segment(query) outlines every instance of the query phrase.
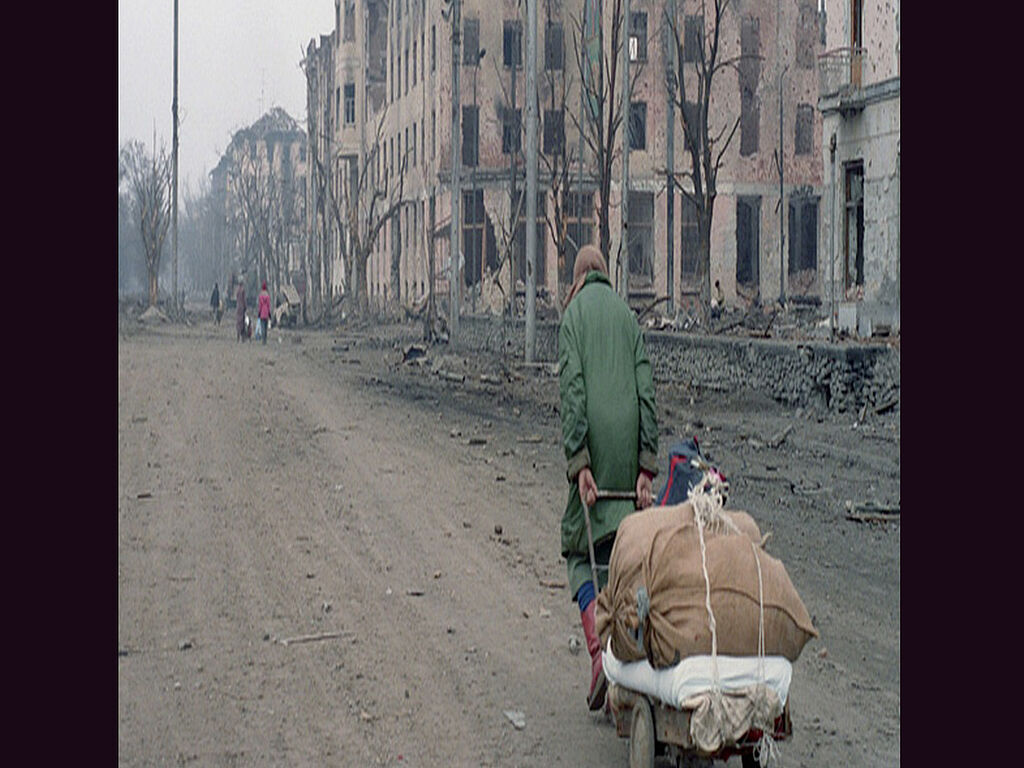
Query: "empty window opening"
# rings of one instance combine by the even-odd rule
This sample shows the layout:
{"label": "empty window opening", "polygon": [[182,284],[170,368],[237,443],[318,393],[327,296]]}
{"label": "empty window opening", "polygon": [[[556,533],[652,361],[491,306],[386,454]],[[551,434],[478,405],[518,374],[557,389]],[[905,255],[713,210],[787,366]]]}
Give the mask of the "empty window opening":
{"label": "empty window opening", "polygon": [[792,279],[801,273],[808,272],[813,277],[817,269],[817,252],[819,200],[815,197],[794,197],[789,200],[788,209],[789,234],[788,239],[788,273]]}
{"label": "empty window opening", "polygon": [[563,153],[565,144],[564,138],[564,115],[563,110],[545,110],[544,119],[544,145],[543,150],[544,154],[553,155],[559,155]]}
{"label": "empty window opening", "polygon": [[478,125],[478,106],[462,106],[462,130],[463,134],[462,149],[462,161],[464,165],[474,167],[478,165],[478,148],[479,144]]}
{"label": "empty window opening", "polygon": [[468,18],[464,20],[463,39],[463,60],[462,62],[464,66],[477,66],[479,62],[479,20],[474,18]]}
{"label": "empty window opening", "polygon": [[503,154],[519,153],[521,150],[521,109],[514,109],[504,108],[502,114],[503,119],[502,124],[502,150]]}
{"label": "empty window opening", "polygon": [[653,228],[654,216],[654,194],[650,192],[637,192],[631,191],[629,195],[628,212],[627,237],[630,276],[629,285],[630,292],[650,290],[653,286],[654,268]]}
{"label": "empty window opening", "polygon": [[795,144],[795,154],[800,155],[807,155],[812,154],[813,148],[814,120],[815,108],[809,104],[798,104],[796,115]]}
{"label": "empty window opening", "polygon": [[846,166],[845,173],[845,212],[844,240],[845,288],[848,293],[864,285],[864,266],[863,251],[864,229],[864,188],[863,161],[857,161]]}
{"label": "empty window opening", "polygon": [[550,71],[559,71],[563,69],[564,65],[564,36],[563,25],[560,23],[549,22],[546,26],[545,31],[545,70]]}
{"label": "empty window opening", "polygon": [[503,26],[503,60],[505,68],[512,68],[517,69],[522,66],[522,22],[518,20],[505,20]]}
{"label": "empty window opening", "polygon": [[630,17],[629,58],[631,62],[642,62],[647,60],[647,12],[631,12]]}
{"label": "empty window opening", "polygon": [[345,104],[345,123],[350,125],[355,123],[356,119],[355,83],[346,83],[344,94]]}
{"label": "empty window opening", "polygon": [[646,136],[647,102],[630,102],[629,125],[629,145],[631,150],[646,150]]}
{"label": "empty window opening", "polygon": [[736,273],[736,280],[739,285],[757,289],[759,285],[759,231],[761,198],[757,196],[744,197],[737,197],[736,214],[736,246],[737,250]]}

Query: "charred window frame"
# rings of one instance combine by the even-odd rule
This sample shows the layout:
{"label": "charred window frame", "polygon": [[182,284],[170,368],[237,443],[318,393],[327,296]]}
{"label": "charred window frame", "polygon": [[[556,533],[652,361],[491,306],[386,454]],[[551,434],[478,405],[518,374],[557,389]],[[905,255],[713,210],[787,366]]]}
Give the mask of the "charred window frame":
{"label": "charred window frame", "polygon": [[647,12],[631,12],[630,17],[629,58],[631,62],[643,62],[647,60]]}
{"label": "charred window frame", "polygon": [[479,135],[478,130],[478,115],[479,109],[477,105],[462,106],[462,161],[464,166],[473,167],[478,165]]}
{"label": "charred window frame", "polygon": [[629,125],[629,145],[631,150],[646,150],[647,102],[630,102]]}
{"label": "charred window frame", "polygon": [[544,117],[544,140],[543,153],[549,155],[559,155],[563,153],[565,145],[564,114],[562,109],[556,110],[545,110]]}
{"label": "charred window frame", "polygon": [[791,275],[807,270],[817,271],[817,253],[819,206],[819,198],[810,196],[791,197],[788,206],[789,231],[788,254],[789,261],[788,272]]}
{"label": "charred window frame", "polygon": [[564,29],[561,22],[547,22],[545,29],[545,71],[561,71],[564,67]]}
{"label": "charred window frame", "polygon": [[654,271],[654,248],[653,235],[654,213],[654,192],[630,191],[628,201],[628,258],[630,278],[629,283],[630,293],[648,291],[653,287]]}
{"label": "charred window frame", "polygon": [[502,112],[502,154],[509,154],[521,152],[521,109],[513,109],[505,107]]}
{"label": "charred window frame", "polygon": [[473,18],[466,18],[464,21],[463,38],[463,53],[462,64],[465,66],[479,66],[479,19]]}
{"label": "charred window frame", "polygon": [[503,63],[505,68],[512,69],[520,69],[522,65],[522,34],[523,26],[521,20],[504,20],[503,25]]}
{"label": "charred window frame", "polygon": [[736,203],[736,283],[749,288],[759,288],[759,239],[761,196],[739,196]]}

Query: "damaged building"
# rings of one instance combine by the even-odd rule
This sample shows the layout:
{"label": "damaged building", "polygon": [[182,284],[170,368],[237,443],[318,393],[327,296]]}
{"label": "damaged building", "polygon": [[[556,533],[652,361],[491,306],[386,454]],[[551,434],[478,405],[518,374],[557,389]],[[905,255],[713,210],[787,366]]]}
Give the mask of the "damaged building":
{"label": "damaged building", "polygon": [[275,107],[250,126],[237,130],[217,166],[211,173],[211,189],[224,234],[218,241],[223,249],[224,261],[237,276],[246,275],[248,290],[252,290],[259,280],[266,279],[274,295],[286,284],[297,282],[302,273],[306,244],[306,184],[307,136],[301,126],[281,108]]}
{"label": "damaged building", "polygon": [[[584,137],[588,108],[580,86],[585,61],[610,63],[615,0],[537,0],[538,189],[536,221],[525,221],[526,4],[513,0],[461,2],[458,46],[453,46],[447,3],[437,0],[335,0],[335,29],[307,51],[308,94],[310,153],[324,161],[337,212],[331,225],[311,191],[309,237],[336,248],[335,290],[359,279],[374,306],[420,305],[430,292],[442,303],[449,295],[453,152],[461,167],[457,194],[462,311],[515,312],[526,281],[525,227],[537,227],[536,282],[540,307],[556,308],[570,283],[575,255],[582,243],[601,244],[602,176],[594,146]],[[702,16],[698,0],[630,0],[626,56],[631,93],[613,144],[607,195],[607,249],[614,284],[624,281],[636,306],[669,297],[659,308],[665,315],[697,306],[702,286],[720,282],[728,305],[742,308],[779,299],[820,307],[829,297],[824,169],[817,61],[824,48],[823,16],[816,0],[756,4],[734,0],[719,21]],[[702,272],[700,232],[681,117],[668,88],[680,59],[684,82],[691,83],[701,57],[717,39],[719,60],[732,62],[713,79],[708,124],[716,150],[731,136],[721,160],[709,232],[710,279]],[[458,69],[457,133],[453,136],[453,49]],[[623,141],[628,145],[628,174],[623,179]],[[621,101],[622,85],[616,81],[615,101]]]}
{"label": "damaged building", "polygon": [[817,105],[823,116],[823,134],[826,146],[822,156],[829,204],[828,242],[832,258],[827,295],[840,328],[865,337],[880,329],[899,330],[900,318],[900,0],[866,3],[861,0],[845,0],[828,4],[826,31],[827,52],[820,57],[820,97]]}

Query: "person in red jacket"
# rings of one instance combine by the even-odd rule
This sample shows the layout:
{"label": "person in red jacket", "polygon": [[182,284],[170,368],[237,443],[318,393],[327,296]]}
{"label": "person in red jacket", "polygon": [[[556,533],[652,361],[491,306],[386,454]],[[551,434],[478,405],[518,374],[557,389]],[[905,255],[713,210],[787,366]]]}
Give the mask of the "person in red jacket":
{"label": "person in red jacket", "polygon": [[267,331],[269,322],[271,302],[270,296],[267,287],[266,280],[262,284],[262,289],[258,297],[258,314],[262,339],[262,342],[265,346],[267,339]]}

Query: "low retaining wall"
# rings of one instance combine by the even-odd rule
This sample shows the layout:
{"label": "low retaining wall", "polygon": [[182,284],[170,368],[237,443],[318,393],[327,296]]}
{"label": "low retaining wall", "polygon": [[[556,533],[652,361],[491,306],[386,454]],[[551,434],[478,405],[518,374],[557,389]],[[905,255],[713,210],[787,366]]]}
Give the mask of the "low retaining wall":
{"label": "low retaining wall", "polygon": [[[849,343],[835,344],[705,336],[665,332],[645,331],[645,341],[656,381],[686,382],[695,387],[729,392],[747,388],[762,392],[778,401],[794,407],[816,406],[839,412],[863,407],[882,408],[898,401],[900,385],[900,353],[888,346]],[[461,317],[459,348],[508,355],[515,359],[524,359],[525,321],[503,321],[499,318]],[[557,322],[537,322],[536,331],[536,360],[557,362]]]}

